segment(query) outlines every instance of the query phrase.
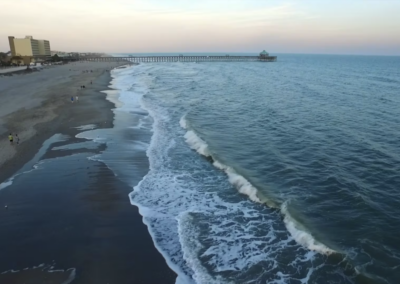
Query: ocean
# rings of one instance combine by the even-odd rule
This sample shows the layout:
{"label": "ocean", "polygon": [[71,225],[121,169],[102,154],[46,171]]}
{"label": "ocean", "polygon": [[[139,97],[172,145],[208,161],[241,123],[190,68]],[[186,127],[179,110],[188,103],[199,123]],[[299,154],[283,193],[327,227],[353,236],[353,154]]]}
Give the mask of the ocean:
{"label": "ocean", "polygon": [[[96,155],[83,154],[81,158],[106,165],[121,182],[133,189],[127,198],[138,208],[157,248],[169,265],[178,275],[176,283],[304,284],[319,283],[400,283],[400,139],[400,57],[314,55],[280,55],[275,63],[247,62],[217,63],[148,63],[112,71],[111,91],[107,91],[108,99],[116,104],[113,129],[91,129],[85,126],[77,137],[108,146]],[[148,159],[149,168],[143,168],[143,159]]]}
{"label": "ocean", "polygon": [[[153,132],[147,152],[151,169],[130,195],[131,203],[139,207],[157,247],[180,277],[183,283],[397,283],[400,278],[400,196],[397,189],[400,183],[399,126],[400,57],[302,55],[281,55],[277,63],[180,63],[146,64],[115,72],[114,86],[121,91],[120,100],[140,117],[134,127]],[[124,175],[126,169],[122,168],[114,172]]]}

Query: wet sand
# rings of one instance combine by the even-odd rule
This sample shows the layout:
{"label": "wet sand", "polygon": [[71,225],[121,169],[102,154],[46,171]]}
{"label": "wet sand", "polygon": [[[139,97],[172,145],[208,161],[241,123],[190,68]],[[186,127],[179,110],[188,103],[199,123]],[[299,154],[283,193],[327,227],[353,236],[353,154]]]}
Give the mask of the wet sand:
{"label": "wet sand", "polygon": [[[164,259],[154,246],[153,242],[136,208],[130,204],[128,195],[132,188],[123,183],[102,163],[87,158],[103,150],[105,145],[100,144],[94,147],[65,150],[42,149],[39,159],[45,162],[38,165],[39,169],[16,177],[11,186],[0,190],[0,283],[14,284],[25,283],[80,283],[84,284],[119,283],[175,283],[176,275],[167,265]],[[24,75],[0,78],[0,88],[9,100],[13,98],[13,84],[9,82],[7,86],[12,88],[7,90],[2,84],[4,79],[20,78],[19,82],[25,78],[60,68],[65,68],[45,89],[48,94],[38,98],[28,97],[18,102],[24,106],[10,113],[10,109],[0,107],[1,139],[7,139],[8,129],[18,129],[18,133],[26,133],[20,146],[11,146],[6,143],[2,148],[0,182],[4,181],[19,171],[29,161],[39,157],[34,157],[46,140],[50,147],[66,145],[87,141],[74,136],[80,132],[76,127],[83,125],[92,124],[99,128],[113,127],[113,104],[105,99],[105,94],[98,91],[107,89],[110,79],[110,75],[103,66],[92,73],[82,73],[82,71],[69,71],[70,67],[77,68],[78,64],[71,66],[58,66],[51,69]],[[48,139],[57,133],[65,134],[69,137],[67,141],[55,142]],[[68,99],[71,92],[79,93],[79,102],[72,104]],[[62,78],[68,72],[74,72],[69,81]],[[83,83],[87,86],[86,90],[80,90],[75,86]],[[3,152],[10,149],[15,149],[12,156]],[[143,168],[149,167],[143,160]],[[81,69],[89,68],[82,65]]]}
{"label": "wet sand", "polygon": [[[98,62],[90,63],[85,62],[56,66],[27,74],[0,77],[0,183],[10,176],[25,163],[30,160],[43,142],[58,131],[69,131],[70,127],[97,122],[106,122],[104,127],[110,127],[112,123],[112,105],[101,103],[105,95],[98,95],[98,90],[106,89],[110,80],[109,70],[118,65],[114,63],[106,63]],[[8,139],[9,132],[20,137],[20,145],[10,146]],[[72,104],[70,98],[79,95],[79,102]],[[85,85],[86,89],[80,89],[80,85]],[[84,73],[85,70],[91,70],[94,72]]]}

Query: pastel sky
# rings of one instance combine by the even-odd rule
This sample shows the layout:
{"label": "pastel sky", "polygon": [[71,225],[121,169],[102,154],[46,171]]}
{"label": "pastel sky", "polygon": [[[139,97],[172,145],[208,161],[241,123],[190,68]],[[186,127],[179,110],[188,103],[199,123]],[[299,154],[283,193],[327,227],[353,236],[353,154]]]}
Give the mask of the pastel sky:
{"label": "pastel sky", "polygon": [[49,39],[53,50],[74,51],[94,51],[114,53],[132,52],[259,52],[264,49],[272,53],[305,53],[400,55],[400,0],[290,0],[286,1],[270,0],[0,0],[0,51],[9,51],[7,36],[23,37],[28,34],[40,39]]}

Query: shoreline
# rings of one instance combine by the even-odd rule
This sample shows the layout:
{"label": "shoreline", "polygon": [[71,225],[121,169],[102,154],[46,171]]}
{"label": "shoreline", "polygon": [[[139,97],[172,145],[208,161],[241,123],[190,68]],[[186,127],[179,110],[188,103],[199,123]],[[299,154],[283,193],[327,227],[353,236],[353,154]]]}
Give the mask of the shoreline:
{"label": "shoreline", "polygon": [[[111,80],[111,74],[104,70],[111,67],[104,64],[102,70],[97,70],[92,73],[87,73],[83,75],[81,70],[85,69],[85,64],[78,64],[71,65],[57,66],[53,68],[72,69],[78,67],[80,68],[66,80],[52,86],[45,86],[43,91],[44,95],[37,92],[30,92],[27,96],[37,96],[30,109],[22,105],[22,108],[16,108],[14,112],[3,114],[0,109],[0,142],[1,147],[0,152],[0,184],[12,176],[26,163],[32,158],[44,142],[55,133],[63,133],[73,136],[80,132],[71,127],[89,124],[99,124],[99,128],[108,128],[113,126],[112,121],[113,114],[111,110],[114,106],[112,103],[106,100],[106,95],[100,91],[109,89],[108,85]],[[0,83],[8,79],[20,83],[16,80],[21,78],[23,82],[28,77],[44,72],[51,76],[52,68],[42,71],[16,76],[0,78]],[[21,140],[19,145],[10,146],[7,138],[10,131],[14,136],[17,131]],[[75,97],[79,95],[79,100],[72,109],[70,99],[69,99],[71,95]],[[100,109],[91,108],[87,103],[91,104],[95,103]],[[81,84],[89,87],[83,89],[78,89]],[[100,100],[105,100],[104,104],[99,103]],[[70,85],[76,82],[76,87]],[[59,89],[64,95],[59,95]],[[28,87],[23,87],[23,92]],[[108,122],[103,125],[102,121]],[[94,82],[90,86],[90,81]],[[13,99],[10,95],[8,99]],[[98,100],[93,103],[93,99]],[[12,83],[10,88],[14,87]],[[89,101],[86,97],[90,97]]]}
{"label": "shoreline", "polygon": [[[8,203],[8,210],[0,210],[0,227],[8,232],[0,236],[0,249],[7,261],[0,261],[0,272],[21,270],[16,273],[5,273],[0,275],[0,280],[12,283],[31,283],[28,281],[49,281],[48,283],[63,283],[74,274],[72,283],[101,283],[106,280],[115,283],[149,283],[144,281],[153,281],[167,283],[175,283],[176,275],[168,266],[161,254],[156,248],[136,206],[131,205],[128,195],[133,189],[117,179],[104,163],[87,161],[75,164],[70,159],[89,153],[99,153],[105,149],[106,145],[102,145],[93,150],[77,149],[58,151],[46,150],[40,159],[61,160],[58,164],[65,164],[68,171],[74,172],[75,167],[80,168],[79,176],[86,173],[96,179],[79,190],[71,192],[67,187],[58,197],[51,194],[48,190],[54,186],[62,188],[68,186],[68,182],[62,182],[63,176],[55,180],[52,174],[45,174],[40,187],[35,186],[36,182],[35,175],[40,176],[51,169],[47,169],[25,175],[23,179],[18,177],[10,186],[0,190],[0,204]],[[89,141],[75,136],[81,132],[77,127],[91,124],[96,125],[96,129],[113,128],[115,104],[107,99],[106,90],[114,90],[109,87],[112,77],[110,73],[103,71],[95,74],[92,85],[86,84],[86,89],[76,91],[79,95],[79,102],[72,104],[66,95],[59,97],[51,94],[38,106],[13,112],[6,119],[5,127],[19,127],[18,123],[43,111],[55,113],[50,115],[43,115],[47,120],[33,125],[35,133],[20,144],[12,157],[0,166],[0,183],[6,181],[20,171],[25,164],[35,156],[45,141],[57,133],[69,136],[69,140],[52,143],[52,148],[56,145],[70,145]],[[30,223],[36,223],[44,211],[50,220],[41,225],[51,232],[58,232],[58,223],[74,223],[74,231],[69,233],[76,244],[49,238],[45,246],[33,243],[30,237],[36,233],[35,229],[30,227]],[[57,224],[51,221],[53,215],[60,214],[60,211],[74,215],[79,213],[79,217],[63,216],[56,220]],[[13,234],[22,228],[25,235],[20,237],[21,248],[17,243],[18,238],[14,239]],[[26,225],[21,226],[20,221],[13,224],[13,217],[23,214]],[[64,88],[77,79],[76,75],[68,82],[63,82],[56,87]],[[64,245],[74,251],[79,248],[78,257],[64,250]],[[94,242],[86,246],[82,241],[89,238]],[[102,230],[107,222],[107,233],[95,233]],[[34,181],[24,185],[24,179],[30,178]],[[94,218],[91,224],[85,223],[87,218]],[[49,197],[52,201],[43,204],[40,199],[47,200]],[[22,249],[27,253],[24,257],[18,251]],[[33,185],[34,195],[27,189]],[[3,132],[0,136],[3,140],[7,133]],[[28,205],[21,207],[17,206],[22,202]],[[56,259],[56,264],[52,265],[51,259]],[[118,262],[118,267],[113,267],[113,262]],[[88,195],[88,188],[94,193]],[[66,203],[63,199],[74,200]],[[48,239],[45,234],[40,239]],[[33,253],[40,248],[42,252]],[[55,269],[61,273],[50,272]],[[31,243],[25,250],[26,243]],[[62,175],[61,170],[55,173]],[[52,252],[47,250],[53,246]],[[46,265],[38,267],[42,262]],[[52,208],[59,203],[58,208]],[[57,237],[63,240],[63,235]],[[18,76],[32,76],[28,74]],[[86,77],[81,80],[90,80]],[[108,244],[105,248],[104,241]]]}

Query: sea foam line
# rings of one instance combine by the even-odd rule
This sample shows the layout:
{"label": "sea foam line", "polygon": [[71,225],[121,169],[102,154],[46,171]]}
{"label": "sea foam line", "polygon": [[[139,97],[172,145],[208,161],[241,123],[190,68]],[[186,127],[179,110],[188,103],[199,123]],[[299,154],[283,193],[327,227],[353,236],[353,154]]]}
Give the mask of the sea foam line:
{"label": "sea foam line", "polygon": [[[153,118],[153,122],[151,131],[153,132],[150,143],[146,151],[147,156],[149,159],[149,167],[150,169],[148,173],[139,183],[129,195],[131,204],[137,206],[139,210],[139,214],[143,216],[143,223],[146,225],[153,240],[157,239],[157,234],[154,230],[148,218],[157,216],[158,214],[151,209],[138,202],[135,201],[133,196],[141,191],[141,186],[149,177],[153,171],[160,167],[159,161],[157,161],[157,155],[153,155],[153,149],[157,149],[156,144],[160,139],[159,135],[162,135],[156,131],[155,131],[157,124],[161,122],[156,119],[157,116],[155,111],[145,105],[142,98],[139,102],[140,102],[140,108],[144,110]],[[193,283],[190,274],[192,273],[185,273],[180,266],[172,261],[171,257],[166,250],[155,241],[154,241],[154,245],[158,251],[162,254],[168,265],[177,275],[176,284],[184,284]],[[172,146],[170,145],[165,148],[167,149]],[[164,120],[167,120],[167,117],[163,117]],[[163,215],[162,218],[166,218]]]}
{"label": "sea foam line", "polygon": [[285,225],[289,232],[296,242],[304,247],[308,248],[309,250],[316,251],[325,255],[329,255],[336,252],[323,244],[314,239],[312,235],[300,226],[300,225],[290,214],[287,206],[288,202],[284,202],[281,207],[281,211],[284,216],[284,221]]}
{"label": "sea foam line", "polygon": [[184,115],[180,120],[180,124],[182,128],[186,129],[187,131],[184,137],[186,141],[192,149],[196,150],[200,154],[204,156],[213,158],[213,165],[217,168],[224,171],[227,175],[230,183],[234,185],[240,193],[247,195],[251,200],[255,202],[262,203],[257,194],[257,189],[245,178],[239,174],[231,167],[225,165],[217,160],[212,156],[207,143],[203,140],[192,130],[188,130],[188,123]]}
{"label": "sea foam line", "polygon": [[37,266],[22,268],[24,269],[13,270],[15,269],[8,270],[0,273],[2,275],[12,273],[16,273],[23,272],[29,270],[39,270],[45,273],[68,273],[69,271],[68,277],[66,280],[61,283],[62,284],[69,284],[73,282],[74,279],[75,281],[76,275],[76,270],[75,268],[63,269],[54,269],[54,267],[55,263],[51,264],[52,265],[47,265],[43,263]]}
{"label": "sea foam line", "polygon": [[40,167],[39,166],[44,163],[44,161],[40,161],[38,162],[32,166],[32,169],[28,170],[18,173],[7,179],[7,180],[0,184],[0,190],[1,190],[10,186],[13,184],[15,178],[23,174],[29,173],[35,170],[40,169]]}
{"label": "sea foam line", "polygon": [[[137,150],[146,151],[150,164],[150,171],[143,178],[133,189],[129,196],[131,204],[137,206],[139,210],[139,214],[143,217],[143,223],[146,225],[153,240],[155,248],[162,254],[168,265],[177,275],[176,284],[183,284],[194,283],[190,275],[193,273],[185,273],[182,269],[179,263],[174,262],[176,255],[170,253],[170,248],[162,246],[164,243],[156,240],[160,237],[158,228],[163,225],[153,220],[159,218],[162,220],[168,218],[174,221],[173,216],[168,216],[153,209],[142,202],[135,200],[134,195],[140,193],[142,184],[147,182],[154,169],[158,167],[159,163],[153,159],[152,148],[154,152],[155,145],[160,138],[158,133],[154,129],[158,121],[154,118],[150,131],[153,132],[149,145],[143,142],[136,141]],[[138,67],[134,67],[118,70],[113,70],[111,74],[112,78],[109,88],[111,88],[115,91],[104,92],[107,94],[107,98],[116,104],[116,110],[120,111],[135,112],[139,113],[145,117],[148,115],[153,118],[160,114],[153,112],[144,105],[142,99],[144,94],[148,93],[148,87],[138,84],[140,79],[137,75],[133,77],[137,80],[132,80],[132,71],[138,72]],[[94,131],[88,131],[77,134],[77,137],[91,140],[97,143],[108,143],[107,138],[99,137]],[[101,153],[88,158],[88,159],[102,162],[113,172],[115,176],[118,176],[117,170],[107,158],[103,158],[103,154]],[[138,125],[130,128],[144,129],[144,124],[142,118]],[[110,95],[115,97],[112,101]],[[170,223],[167,229],[171,228]],[[155,155],[157,159],[160,155]],[[119,126],[115,124],[114,128]],[[134,84],[135,88],[131,88]]]}
{"label": "sea foam line", "polygon": [[[184,137],[189,147],[196,151],[203,156],[210,157],[213,159],[213,165],[227,174],[229,182],[242,194],[247,195],[253,202],[263,203],[257,195],[258,191],[247,179],[236,172],[233,168],[223,164],[213,157],[207,143],[196,134],[190,127],[185,115],[180,120],[180,126],[187,131]],[[280,210],[284,217],[284,222],[287,229],[296,242],[309,250],[318,252],[322,254],[329,255],[336,252],[314,239],[311,233],[302,228],[299,224],[289,213],[287,206],[287,201],[281,205]]]}
{"label": "sea foam line", "polygon": [[[288,283],[302,263],[307,261],[309,266],[313,266],[313,258],[317,253],[303,249],[300,245],[296,244],[288,231],[284,229],[284,224],[277,210],[271,210],[265,207],[260,210],[260,206],[244,198],[239,203],[223,200],[212,188],[216,180],[212,177],[204,179],[192,175],[195,172],[204,177],[210,173],[210,167],[205,167],[203,162],[197,163],[199,158],[192,154],[184,141],[171,116],[170,109],[164,107],[147,87],[137,83],[148,83],[147,73],[142,78],[135,76],[135,91],[145,88],[144,95],[140,101],[142,108],[146,110],[153,119],[151,140],[146,152],[150,165],[150,170],[129,195],[131,204],[136,205],[154,241],[155,246],[165,258],[169,266],[179,275],[175,284],[196,282],[200,284],[225,283],[230,280],[239,283],[247,283],[247,281],[235,281],[237,277],[251,271],[253,265],[261,265],[266,268],[264,278],[268,278],[268,283]],[[288,269],[282,273],[277,260],[289,251],[297,256]],[[192,137],[199,151],[209,150],[209,146],[203,147],[206,141],[195,139],[201,137]],[[189,161],[170,155],[176,149],[183,150]],[[219,173],[213,172],[226,187],[228,182]],[[209,233],[204,235],[201,224],[207,227]],[[230,273],[232,277],[225,279],[225,273]],[[190,161],[194,163],[189,168],[186,163]],[[185,125],[186,121],[182,119],[181,124]],[[306,283],[303,277],[299,282]],[[132,86],[132,79],[128,77],[130,84]],[[129,97],[120,99],[125,102]]]}

